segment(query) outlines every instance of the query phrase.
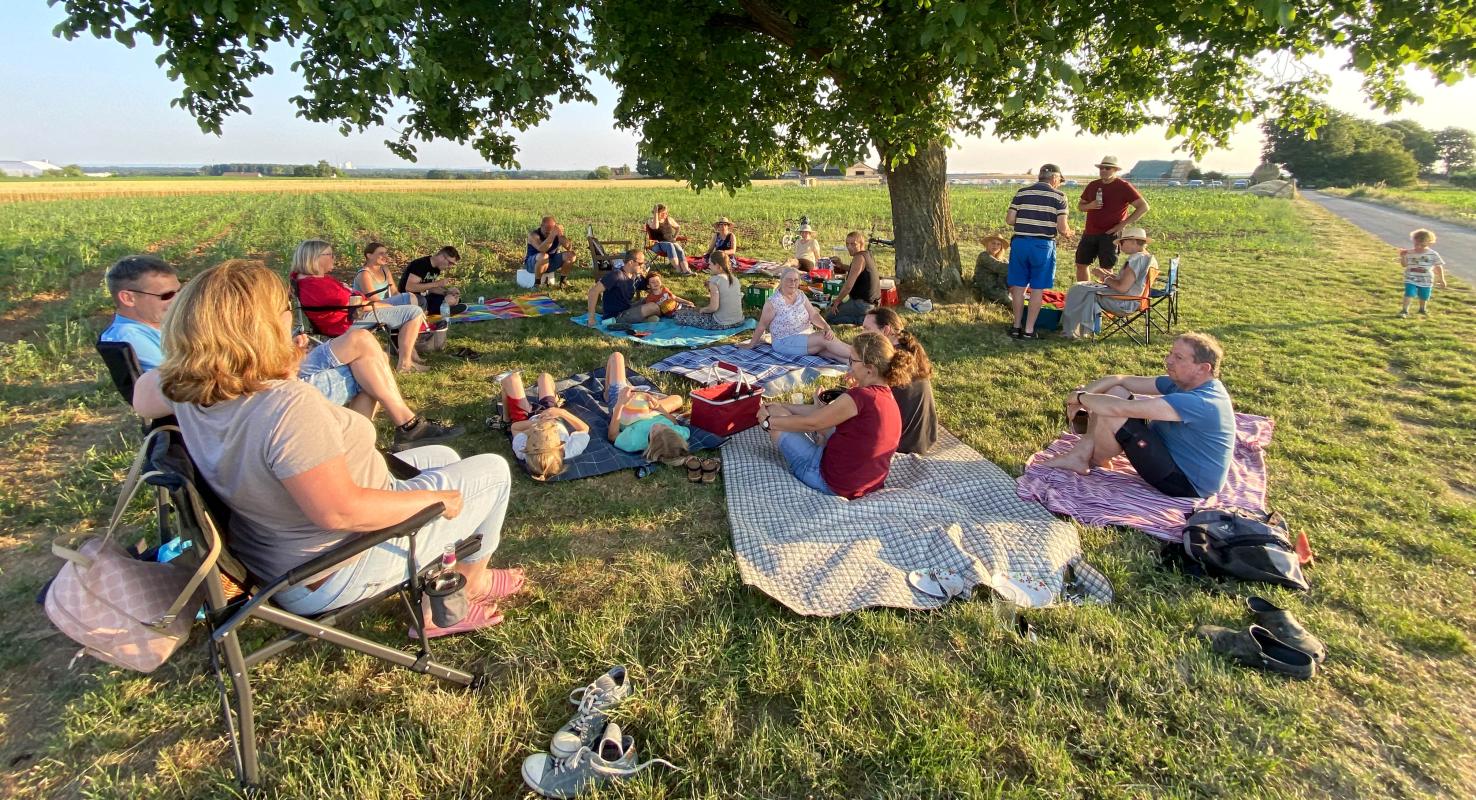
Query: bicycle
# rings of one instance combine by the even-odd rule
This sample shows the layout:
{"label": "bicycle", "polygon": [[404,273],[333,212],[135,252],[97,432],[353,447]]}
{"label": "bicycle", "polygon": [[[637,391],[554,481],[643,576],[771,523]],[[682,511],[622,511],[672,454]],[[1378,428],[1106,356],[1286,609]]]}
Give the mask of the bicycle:
{"label": "bicycle", "polygon": [[787,251],[791,251],[794,245],[799,240],[799,228],[810,224],[807,214],[796,220],[792,219],[782,220],[785,226],[780,239],[781,247]]}

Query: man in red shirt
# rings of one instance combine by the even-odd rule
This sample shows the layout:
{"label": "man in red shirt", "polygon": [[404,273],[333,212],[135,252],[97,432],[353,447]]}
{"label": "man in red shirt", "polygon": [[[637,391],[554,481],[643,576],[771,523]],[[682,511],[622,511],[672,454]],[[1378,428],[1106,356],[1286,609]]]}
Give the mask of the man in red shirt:
{"label": "man in red shirt", "polygon": [[1111,271],[1115,266],[1117,255],[1114,242],[1118,233],[1126,227],[1134,224],[1149,211],[1149,204],[1128,181],[1117,176],[1120,169],[1116,156],[1107,156],[1098,164],[1099,178],[1088,183],[1078,203],[1079,210],[1086,212],[1085,227],[1075,255],[1076,278],[1078,282],[1089,281],[1088,270],[1094,260],[1098,260],[1102,268]]}

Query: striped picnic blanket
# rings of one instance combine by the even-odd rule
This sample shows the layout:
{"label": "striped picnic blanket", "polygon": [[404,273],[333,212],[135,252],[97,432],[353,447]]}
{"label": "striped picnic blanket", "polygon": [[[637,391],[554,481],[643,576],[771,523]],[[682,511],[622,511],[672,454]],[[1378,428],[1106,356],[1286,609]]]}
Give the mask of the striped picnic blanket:
{"label": "striped picnic blanket", "polygon": [[1165,541],[1181,541],[1184,524],[1191,514],[1205,508],[1240,508],[1256,511],[1265,511],[1267,487],[1265,448],[1270,445],[1275,423],[1270,418],[1236,413],[1236,446],[1227,484],[1221,492],[1208,499],[1173,498],[1160,493],[1139,478],[1124,455],[1116,457],[1105,467],[1096,467],[1085,477],[1070,471],[1034,466],[1040,460],[1066,451],[1080,436],[1065,432],[1043,451],[1032,456],[1016,485],[1020,498],[1036,501],[1055,513],[1067,515],[1086,525],[1133,527]]}
{"label": "striped picnic blanket", "polygon": [[885,488],[854,501],[815,491],[793,477],[767,433],[754,427],[731,437],[724,449],[724,479],[735,552],[742,579],[800,614],[829,616],[876,606],[912,609],[937,608],[946,601],[921,594],[909,586],[906,575],[913,569],[955,569],[971,587],[998,573],[1045,586],[1058,601],[1112,601],[1111,583],[1084,560],[1075,526],[1016,496],[1011,476],[944,430],[935,449],[925,457],[903,454],[894,456]]}
{"label": "striped picnic blanket", "polygon": [[764,387],[767,395],[776,396],[810,383],[823,376],[837,377],[846,372],[840,363],[818,356],[787,356],[776,353],[765,343],[751,348],[741,348],[735,345],[722,345],[677,353],[654,364],[652,368],[658,371],[678,374],[702,384],[710,384],[725,379],[716,372],[715,363],[722,361],[737,365],[753,380]]}
{"label": "striped picnic blanket", "polygon": [[[508,298],[492,298],[484,304],[468,304],[466,312],[452,316],[449,321],[454,324],[479,322],[493,320],[517,319],[557,314],[569,313],[546,293],[537,293]],[[439,314],[427,318],[433,321],[439,319]]]}

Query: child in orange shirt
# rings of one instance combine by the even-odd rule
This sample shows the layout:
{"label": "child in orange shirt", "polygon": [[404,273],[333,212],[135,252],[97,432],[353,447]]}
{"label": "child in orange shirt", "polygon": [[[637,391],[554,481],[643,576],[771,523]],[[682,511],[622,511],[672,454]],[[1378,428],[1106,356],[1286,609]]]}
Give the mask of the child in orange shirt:
{"label": "child in orange shirt", "polygon": [[659,274],[650,274],[647,278],[647,287],[648,293],[644,302],[658,306],[660,315],[664,317],[672,316],[680,306],[695,306],[692,302],[673,293],[669,288],[665,287]]}

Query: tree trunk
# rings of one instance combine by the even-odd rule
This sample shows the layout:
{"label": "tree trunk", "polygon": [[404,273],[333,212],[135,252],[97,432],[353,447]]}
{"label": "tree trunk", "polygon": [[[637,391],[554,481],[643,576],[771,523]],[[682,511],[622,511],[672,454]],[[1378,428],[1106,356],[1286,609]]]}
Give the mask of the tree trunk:
{"label": "tree trunk", "polygon": [[886,148],[879,146],[891,203],[896,249],[896,277],[900,283],[921,284],[938,293],[947,293],[959,289],[962,283],[960,254],[952,218],[946,175],[946,149],[936,140],[923,148],[905,163],[894,169],[888,161]]}

